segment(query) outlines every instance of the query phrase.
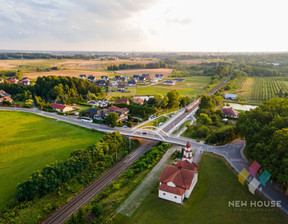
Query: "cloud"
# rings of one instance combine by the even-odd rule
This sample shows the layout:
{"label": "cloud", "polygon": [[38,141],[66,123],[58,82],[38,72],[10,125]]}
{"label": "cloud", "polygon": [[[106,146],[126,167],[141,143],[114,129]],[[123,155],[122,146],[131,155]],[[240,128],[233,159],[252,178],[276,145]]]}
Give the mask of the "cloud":
{"label": "cloud", "polygon": [[34,42],[46,42],[52,40],[56,42],[70,43],[99,42],[108,43],[109,41],[116,42],[137,40],[141,40],[144,35],[140,28],[131,23],[129,19],[141,11],[150,7],[156,1],[150,0],[143,1],[135,0],[80,0],[61,1],[47,0],[40,1],[32,0],[23,1],[19,0],[7,0],[9,1],[0,0],[1,9],[0,12],[0,40],[24,40]]}
{"label": "cloud", "polygon": [[190,24],[192,23],[192,19],[190,18],[168,18],[167,21],[167,23],[172,24],[170,23],[174,24],[173,23],[184,25]]}

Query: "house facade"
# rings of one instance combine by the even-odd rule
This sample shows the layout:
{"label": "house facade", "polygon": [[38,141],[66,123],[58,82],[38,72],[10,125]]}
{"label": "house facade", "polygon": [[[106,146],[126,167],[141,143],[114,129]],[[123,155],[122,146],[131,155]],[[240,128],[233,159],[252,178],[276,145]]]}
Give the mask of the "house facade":
{"label": "house facade", "polygon": [[225,94],[224,98],[228,100],[235,100],[237,98],[237,94],[232,94],[226,93],[228,94]]}
{"label": "house facade", "polygon": [[238,112],[231,107],[229,108],[224,108],[222,109],[224,117],[228,117],[237,118],[239,117],[239,112]]}
{"label": "house facade", "polygon": [[165,85],[171,86],[175,85],[175,81],[171,80],[166,80],[162,83]]}
{"label": "house facade", "polygon": [[76,109],[72,106],[59,104],[53,103],[51,107],[55,110],[59,112],[63,112],[63,113],[75,110]]}
{"label": "house facade", "polygon": [[187,142],[184,152],[183,156],[182,161],[178,162],[176,166],[172,166],[170,165],[165,167],[159,179],[158,196],[159,198],[177,203],[182,205],[184,198],[189,198],[198,180],[198,170],[197,172],[198,166],[193,161],[192,151],[191,146],[189,142]]}
{"label": "house facade", "polygon": [[12,84],[16,84],[20,81],[15,77],[12,77],[7,80],[7,81],[11,83]]}
{"label": "house facade", "polygon": [[128,120],[128,116],[129,110],[128,108],[121,108],[114,106],[111,107],[106,109],[99,110],[101,109],[90,108],[89,111],[89,115],[92,119],[99,120],[103,121],[111,112],[114,112],[118,114],[119,118],[117,122],[123,122]]}

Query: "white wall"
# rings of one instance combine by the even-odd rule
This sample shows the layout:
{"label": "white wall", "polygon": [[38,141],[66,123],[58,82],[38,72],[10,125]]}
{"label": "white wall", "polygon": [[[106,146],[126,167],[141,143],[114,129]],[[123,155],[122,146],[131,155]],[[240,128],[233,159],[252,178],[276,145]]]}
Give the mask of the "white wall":
{"label": "white wall", "polygon": [[194,177],[191,184],[190,189],[185,191],[185,198],[189,198],[198,180],[198,173],[196,173],[195,172]]}
{"label": "white wall", "polygon": [[182,196],[181,196],[174,194],[159,190],[158,189],[158,194],[159,198],[160,198],[170,201],[180,204],[182,203],[184,199],[184,195]]}

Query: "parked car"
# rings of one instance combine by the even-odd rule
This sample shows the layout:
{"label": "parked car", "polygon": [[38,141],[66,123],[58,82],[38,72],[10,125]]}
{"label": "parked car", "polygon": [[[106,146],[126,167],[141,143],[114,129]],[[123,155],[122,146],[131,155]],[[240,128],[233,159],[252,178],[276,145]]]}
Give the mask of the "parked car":
{"label": "parked car", "polygon": [[82,117],[81,116],[80,121],[91,123],[93,123],[93,119],[86,117]]}

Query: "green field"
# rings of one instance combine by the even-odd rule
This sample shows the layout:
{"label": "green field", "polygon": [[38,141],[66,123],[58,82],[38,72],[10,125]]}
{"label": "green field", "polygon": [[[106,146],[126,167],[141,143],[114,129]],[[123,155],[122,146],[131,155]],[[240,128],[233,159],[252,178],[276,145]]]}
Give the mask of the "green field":
{"label": "green field", "polygon": [[42,169],[45,165],[53,162],[56,160],[60,161],[69,157],[70,153],[75,150],[84,149],[93,144],[98,140],[102,138],[102,133],[92,131],[76,126],[28,113],[3,111],[0,111],[0,184],[0,207],[2,207],[14,200],[14,196],[17,184],[18,183],[23,181],[35,171]]}
{"label": "green field", "polygon": [[207,76],[194,76],[190,77],[180,77],[186,80],[184,81],[186,82],[178,82],[173,86],[167,86],[160,83],[152,86],[142,87],[141,86],[137,87],[137,95],[136,93],[136,89],[135,87],[131,88],[127,88],[130,93],[111,93],[112,96],[120,96],[141,95],[152,95],[159,94],[166,95],[169,91],[174,90],[175,90],[179,91],[181,95],[186,96],[190,96],[199,95],[203,92],[203,88],[208,84],[210,83],[211,79],[211,77]]}
{"label": "green field", "polygon": [[288,90],[287,82],[281,80],[281,77],[277,78],[278,77],[268,77],[264,78],[260,77],[256,77],[254,81],[253,87],[250,98],[252,99],[250,100],[261,101],[267,100],[269,99],[277,96],[281,88],[285,94]]}
{"label": "green field", "polygon": [[172,202],[166,201],[158,198],[158,189],[159,183],[155,183],[155,187],[132,216],[128,217],[118,214],[115,219],[115,223],[136,224],[150,224],[167,223],[184,224],[193,223],[197,224],[216,223],[241,223],[245,224],[250,223],[287,223],[288,219],[280,210],[274,208],[258,210],[257,211],[249,210],[244,211],[237,208],[228,207],[228,202],[235,200],[252,201],[265,200],[261,197],[252,195],[248,190],[247,185],[243,186],[238,182],[237,175],[231,170],[223,159],[212,155],[204,153],[199,164],[199,177],[198,182],[189,199],[184,199],[184,205],[179,205]]}

